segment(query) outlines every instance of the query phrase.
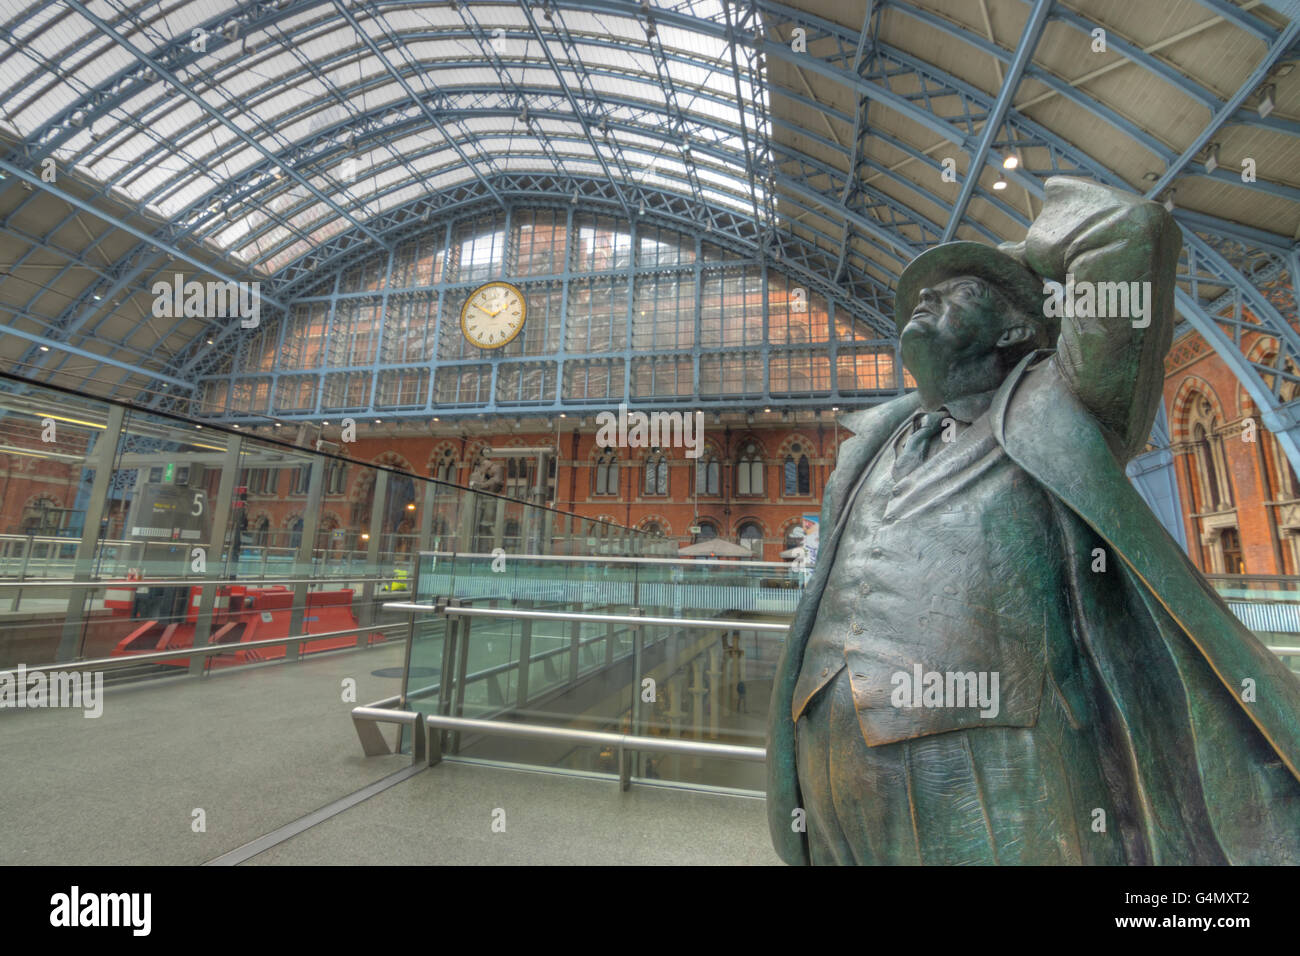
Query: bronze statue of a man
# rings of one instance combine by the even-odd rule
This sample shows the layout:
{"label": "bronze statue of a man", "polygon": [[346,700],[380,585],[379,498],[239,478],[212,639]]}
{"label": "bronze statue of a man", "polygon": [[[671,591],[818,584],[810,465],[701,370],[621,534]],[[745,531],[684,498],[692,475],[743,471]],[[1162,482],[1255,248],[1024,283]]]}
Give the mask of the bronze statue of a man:
{"label": "bronze statue of a man", "polygon": [[1022,242],[995,248],[967,241],[934,246],[906,267],[895,294],[902,358],[918,384],[914,392],[841,420],[856,436],[844,443],[824,494],[820,559],[794,619],[773,689],[768,768],[769,821],[776,850],[789,863],[956,864],[1300,863],[1300,683],[1230,612],[1156,520],[1124,475],[1124,464],[1143,447],[1156,412],[1173,325],[1179,229],[1162,206],[1084,180],[1048,179],[1043,208]]}
{"label": "bronze statue of a man", "polygon": [[471,469],[471,473],[468,480],[469,489],[499,493],[504,489],[506,474],[505,466],[502,461],[493,459],[489,447],[483,446],[480,450],[478,456]]}

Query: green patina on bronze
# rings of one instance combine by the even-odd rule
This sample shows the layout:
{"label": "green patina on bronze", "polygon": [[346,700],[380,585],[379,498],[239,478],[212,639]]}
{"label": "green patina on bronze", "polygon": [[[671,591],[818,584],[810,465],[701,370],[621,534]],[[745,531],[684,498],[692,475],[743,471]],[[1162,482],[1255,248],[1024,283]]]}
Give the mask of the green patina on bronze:
{"label": "green patina on bronze", "polygon": [[[1177,225],[1160,205],[1079,179],[1048,179],[1043,210],[1022,241],[997,248],[957,242],[927,251],[905,270],[895,299],[906,359],[920,389],[841,421],[855,436],[844,443],[824,496],[819,563],[796,614],[774,684],[768,759],[768,808],[773,844],[789,863],[1300,863],[1300,682],[1235,617],[1156,520],[1125,476],[1124,464],[1143,448],[1158,405],[1174,318],[1174,280],[1181,241]],[[996,713],[890,705],[890,676],[913,669],[997,672],[1003,699]],[[1070,316],[1043,321],[1043,282],[1064,282],[1068,273],[1077,283],[1150,282],[1147,320]],[[973,316],[1001,335],[995,349],[955,349]],[[956,421],[956,439],[928,451],[926,428],[938,409]],[[998,295],[984,298],[964,277],[982,278]],[[904,455],[909,438],[921,442],[921,457]],[[1019,326],[1051,330],[1046,343]]]}

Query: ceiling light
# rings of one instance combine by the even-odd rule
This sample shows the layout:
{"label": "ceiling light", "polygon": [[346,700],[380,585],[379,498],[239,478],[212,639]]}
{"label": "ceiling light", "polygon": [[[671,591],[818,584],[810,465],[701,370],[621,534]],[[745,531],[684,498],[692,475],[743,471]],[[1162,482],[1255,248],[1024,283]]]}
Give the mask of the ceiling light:
{"label": "ceiling light", "polygon": [[1270,83],[1261,88],[1261,98],[1257,108],[1258,115],[1262,118],[1267,118],[1271,113],[1275,106],[1275,85]]}
{"label": "ceiling light", "polygon": [[1207,156],[1205,162],[1205,169],[1207,173],[1211,173],[1219,166],[1219,151],[1220,147],[1218,143],[1214,143],[1208,147]]}
{"label": "ceiling light", "polygon": [[1153,171],[1149,171],[1144,173],[1142,177],[1144,181],[1152,182],[1156,181],[1159,177],[1157,173]]}
{"label": "ceiling light", "polygon": [[211,337],[206,340],[206,344],[210,346],[214,345],[214,341]]}
{"label": "ceiling light", "polygon": [[1006,190],[1008,184],[1006,180],[1000,174],[993,185],[993,189],[996,191]]}
{"label": "ceiling light", "polygon": [[44,345],[40,345],[42,346],[39,346],[39,350],[43,352],[47,352],[51,350],[50,349],[49,346]]}
{"label": "ceiling light", "polygon": [[1003,169],[1016,169],[1019,165],[1019,158],[1013,153],[1008,153],[1004,158],[1002,163]]}

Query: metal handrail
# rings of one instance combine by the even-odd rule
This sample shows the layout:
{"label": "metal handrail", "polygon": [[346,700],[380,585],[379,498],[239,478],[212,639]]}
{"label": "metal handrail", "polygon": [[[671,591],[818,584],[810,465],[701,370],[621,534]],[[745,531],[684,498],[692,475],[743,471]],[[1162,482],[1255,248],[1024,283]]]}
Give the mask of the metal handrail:
{"label": "metal handrail", "polygon": [[675,626],[708,629],[737,629],[779,632],[788,632],[790,625],[771,622],[716,618],[712,619],[605,614],[578,612],[557,612],[447,605],[443,606],[428,605],[409,602],[386,602],[381,607],[386,610],[417,612],[422,611],[437,612],[452,616],[472,616],[526,618],[542,620]]}
{"label": "metal handrail", "polygon": [[431,728],[475,731],[508,736],[531,737],[570,740],[574,742],[612,745],[632,750],[714,756],[760,761],[766,760],[766,748],[686,740],[679,738],[639,736],[613,732],[580,730],[558,727],[431,714],[425,716],[426,724]]}
{"label": "metal handrail", "polygon": [[[650,737],[627,734],[505,722],[476,718],[466,718],[432,714],[425,716],[425,743],[428,765],[433,766],[442,761],[441,730],[449,730],[532,738],[561,740],[570,742],[610,746],[616,749],[620,789],[627,791],[631,784],[631,764],[626,756],[628,751],[671,753],[749,760],[757,762],[767,761],[766,748],[685,740],[678,738]],[[365,707],[353,711],[354,717],[367,718]]]}
{"label": "metal handrail", "polygon": [[263,585],[270,584],[302,584],[391,581],[410,579],[387,576],[346,575],[342,576],[291,579],[283,578],[264,579],[260,578],[247,578],[224,580],[211,580],[202,577],[124,580],[29,579],[24,581],[0,581],[0,587],[19,587],[23,588],[48,587],[74,587],[95,590],[113,588],[190,585],[195,586]]}
{"label": "metal handrail", "polygon": [[[580,563],[623,563],[666,564],[687,566],[718,565],[734,569],[770,567],[790,570],[792,566],[789,562],[774,562],[713,558],[685,558],[626,557],[603,555],[553,555],[531,554],[507,554],[510,561],[547,561]],[[501,556],[489,553],[433,551],[420,551],[421,556],[495,559]]]}
{"label": "metal handrail", "polygon": [[[311,634],[306,634],[244,642],[209,644],[198,647],[185,647],[126,656],[50,663],[30,666],[23,665],[25,673],[61,671],[105,670],[158,661],[174,660],[180,658],[213,656],[219,654],[279,645],[295,642],[304,642],[361,633],[370,633],[408,627],[405,623],[361,627]],[[0,670],[0,676],[16,676],[17,672],[13,670]]]}

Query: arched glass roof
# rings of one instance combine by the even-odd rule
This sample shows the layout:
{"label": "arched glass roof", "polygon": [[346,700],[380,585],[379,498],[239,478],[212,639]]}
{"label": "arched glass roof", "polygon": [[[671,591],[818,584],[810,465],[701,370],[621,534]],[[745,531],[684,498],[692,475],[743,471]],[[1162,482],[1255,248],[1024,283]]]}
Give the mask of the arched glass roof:
{"label": "arched glass roof", "polygon": [[[314,245],[416,197],[509,171],[617,177],[622,184],[681,192],[744,215],[764,188],[748,172],[743,127],[764,133],[767,101],[747,71],[734,72],[726,40],[677,27],[648,28],[634,4],[619,13],[502,4],[390,3],[246,3],[214,21],[210,4],[186,1],[41,5],[10,29],[15,45],[0,58],[6,128],[22,139],[54,136],[53,157],[98,181],[114,184],[132,203],[163,218],[187,224],[209,213],[195,234],[256,271],[270,274]],[[691,16],[726,26],[721,0],[681,5]]]}
{"label": "arched glass roof", "polygon": [[393,247],[425,223],[486,207],[566,205],[710,237],[808,284],[888,335],[893,285],[907,260],[939,241],[1014,239],[1037,212],[1045,178],[1060,173],[1091,177],[1165,202],[1185,229],[1179,308],[1269,409],[1279,404],[1282,378],[1241,352],[1242,329],[1261,325],[1280,342],[1279,363],[1300,358],[1293,276],[1300,270],[1300,24],[1289,0],[1088,0],[496,0],[10,0],[0,14],[0,206],[8,251],[0,279],[1,353],[21,373],[156,401],[162,386],[190,394],[237,333],[200,315],[162,324],[150,311],[152,281],[176,271],[260,282],[269,321],[278,322],[313,278]]}

